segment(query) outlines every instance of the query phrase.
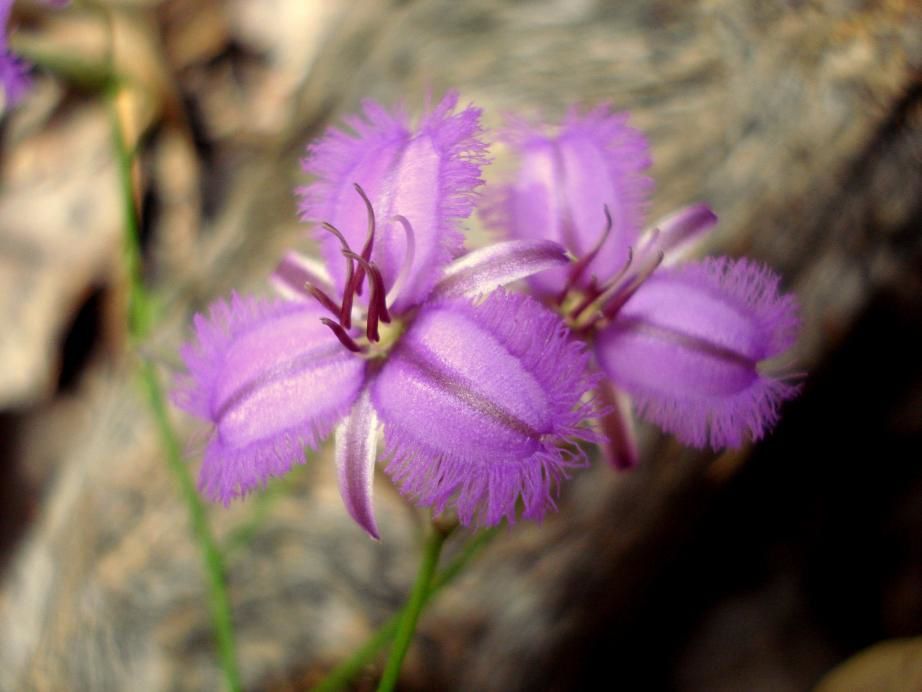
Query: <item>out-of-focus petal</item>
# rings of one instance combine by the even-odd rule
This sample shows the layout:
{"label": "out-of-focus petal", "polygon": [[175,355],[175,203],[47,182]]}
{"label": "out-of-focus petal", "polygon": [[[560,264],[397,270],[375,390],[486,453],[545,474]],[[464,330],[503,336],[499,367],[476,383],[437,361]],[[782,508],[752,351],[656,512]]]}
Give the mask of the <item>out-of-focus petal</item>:
{"label": "out-of-focus petal", "polygon": [[378,426],[377,416],[367,387],[358,398],[348,416],[337,426],[335,434],[335,455],[339,489],[345,505],[350,515],[373,539],[380,539],[373,509],[373,484]]}
{"label": "out-of-focus petal", "polygon": [[639,413],[691,446],[740,446],[747,433],[757,440],[777,421],[779,403],[793,396],[797,388],[762,374],[759,365],[791,347],[799,324],[794,296],[778,294],[779,277],[767,268],[748,261],[719,258],[656,272],[635,294],[597,340],[597,358],[608,375],[635,399]]}
{"label": "out-of-focus petal", "polygon": [[717,215],[705,204],[698,203],[682,208],[657,221],[653,226],[659,230],[656,241],[656,247],[664,253],[664,258],[662,266],[672,266],[685,259],[703,239],[706,234],[716,226],[718,219]]}
{"label": "out-of-focus petal", "polygon": [[498,287],[552,268],[564,266],[570,263],[563,248],[553,241],[524,239],[499,242],[465,254],[447,266],[442,277],[433,289],[432,298],[471,297],[488,294]]}
{"label": "out-of-focus petal", "polygon": [[18,103],[29,86],[29,79],[26,64],[15,55],[8,50],[8,42],[7,38],[9,17],[12,9],[13,0],[0,0],[0,87],[3,91],[3,97],[0,101],[0,113]]}
{"label": "out-of-focus petal", "polygon": [[314,447],[350,409],[364,381],[364,362],[344,349],[334,335],[318,320],[321,308],[314,304],[244,298],[235,294],[229,302],[221,300],[212,305],[207,316],[195,316],[196,338],[180,351],[189,372],[179,381],[172,397],[177,406],[216,426],[206,450],[199,485],[205,496],[225,503],[291,468],[292,464],[303,460],[305,446]]}
{"label": "out-of-focus petal", "polygon": [[2,87],[4,99],[0,105],[3,109],[10,108],[19,102],[29,87],[30,81],[25,63],[13,54],[0,47],[0,87]]}
{"label": "out-of-focus petal", "polygon": [[593,412],[593,405],[582,400],[594,382],[587,374],[587,355],[558,317],[527,296],[507,294],[500,289],[479,304],[459,300],[425,306],[372,385],[372,399],[384,426],[389,462],[387,470],[405,494],[438,512],[453,504],[462,523],[493,525],[505,518],[513,522],[519,500],[526,518],[540,518],[553,503],[553,494],[570,467],[584,463],[583,452],[558,446],[568,438],[594,438],[593,433],[579,424]]}
{"label": "out-of-focus petal", "polygon": [[305,285],[310,284],[322,290],[331,291],[331,280],[323,263],[314,258],[292,251],[285,254],[270,277],[269,282],[281,296],[289,300],[306,299],[312,299]]}
{"label": "out-of-focus petal", "polygon": [[7,40],[8,24],[13,4],[13,0],[0,0],[0,47],[7,48]]}
{"label": "out-of-focus petal", "polygon": [[[469,107],[455,113],[458,97],[453,91],[421,119],[415,130],[410,129],[406,115],[401,112],[392,113],[373,101],[365,102],[362,116],[346,119],[352,134],[333,128],[321,140],[310,146],[303,167],[318,179],[300,191],[302,218],[317,222],[326,221],[340,229],[354,251],[360,252],[366,238],[366,207],[352,185],[357,182],[366,192],[377,216],[378,224],[372,259],[381,270],[387,289],[393,284],[406,257],[406,233],[393,220],[394,215],[403,215],[412,226],[415,239],[413,266],[393,308],[399,312],[424,300],[446,264],[461,251],[463,239],[456,222],[470,215],[474,201],[474,190],[481,184],[480,171],[486,160],[486,147],[480,138],[480,109]],[[338,240],[325,234],[320,237],[329,270],[341,291],[346,277]]]}
{"label": "out-of-focus petal", "polygon": [[[628,250],[635,242],[642,225],[653,181],[643,173],[651,164],[648,143],[640,132],[628,126],[626,114],[612,114],[607,107],[600,107],[584,115],[570,113],[556,136],[551,137],[521,126],[508,137],[520,160],[517,177],[483,214],[488,224],[518,238],[545,238],[558,242],[577,257],[585,256],[596,246],[607,226],[603,208],[608,207],[612,217],[612,229],[600,251],[583,276],[584,283],[594,275],[603,281],[618,271],[627,259]],[[558,294],[567,282],[567,270],[560,269],[537,274],[530,281],[535,288],[546,294]]]}
{"label": "out-of-focus petal", "polygon": [[618,470],[628,470],[637,465],[639,458],[634,421],[629,397],[607,380],[598,384],[596,389],[600,404],[605,410],[596,420],[594,424],[603,440],[601,447],[609,463]]}

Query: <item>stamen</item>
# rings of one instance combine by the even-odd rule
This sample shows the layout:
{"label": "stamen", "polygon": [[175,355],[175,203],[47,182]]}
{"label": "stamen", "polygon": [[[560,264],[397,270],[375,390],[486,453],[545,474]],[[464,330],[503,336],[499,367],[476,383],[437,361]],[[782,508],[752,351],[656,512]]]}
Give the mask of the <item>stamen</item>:
{"label": "stamen", "polygon": [[411,224],[407,218],[401,215],[394,215],[393,220],[400,224],[405,232],[406,240],[405,253],[404,260],[397,276],[386,296],[385,305],[392,306],[398,297],[410,274],[415,257],[415,235]]}
{"label": "stamen", "polygon": [[[354,265],[352,259],[346,255],[347,268],[346,281],[345,280],[342,302],[339,313],[339,323],[348,330],[351,326],[351,316],[354,293],[353,281],[354,277]],[[347,252],[352,253],[351,249],[342,233],[334,226],[327,222],[322,222],[321,227],[332,234],[339,239],[344,253]]]}
{"label": "stamen", "polygon": [[567,295],[584,273],[589,264],[594,260],[609,237],[613,224],[611,214],[607,205],[603,205],[603,210],[606,221],[605,227],[599,239],[594,247],[587,254],[580,258],[573,264],[564,288],[557,298],[557,304],[562,305]]}
{"label": "stamen", "polygon": [[[575,322],[578,317],[591,308],[591,312],[595,312],[611,298],[621,287],[625,276],[632,265],[634,256],[633,248],[629,247],[626,260],[620,271],[598,290],[591,284],[586,298],[577,305],[569,315],[569,319]],[[581,329],[589,327],[596,318],[592,317],[587,325],[582,325]]]}
{"label": "stamen", "polygon": [[628,247],[626,260],[624,264],[617,274],[609,280],[604,288],[602,289],[602,293],[615,286],[624,279],[633,264],[634,258],[634,252],[633,247]]}
{"label": "stamen", "polygon": [[351,249],[347,241],[341,231],[334,226],[328,222],[321,222],[321,227],[328,232],[334,235],[340,242],[344,250],[351,250]]}
{"label": "stamen", "polygon": [[[626,279],[620,281],[620,276],[611,281],[601,294],[586,307],[579,306],[579,313],[585,312],[591,308],[592,315],[581,323],[573,325],[572,329],[579,334],[591,328],[593,324],[602,318],[613,319],[621,308],[660,265],[664,258],[664,252],[658,249],[657,253],[642,258],[636,272],[631,275]],[[630,265],[632,260],[630,256],[625,268]],[[575,316],[570,319],[575,322]],[[601,307],[601,314],[597,313]]]}
{"label": "stamen", "polygon": [[379,341],[378,327],[378,320],[389,324],[391,319],[384,300],[384,289],[383,278],[377,266],[358,255],[343,252],[349,258],[355,260],[358,264],[370,277],[371,289],[368,314],[366,322],[366,334],[369,339],[375,342]]}
{"label": "stamen", "polygon": [[629,299],[663,262],[664,254],[663,250],[658,250],[656,254],[647,260],[646,266],[642,266],[636,275],[625,286],[621,288],[605,306],[603,310],[604,316],[611,320]]}
{"label": "stamen", "polygon": [[604,291],[598,287],[597,278],[594,274],[586,291],[585,296],[568,315],[571,320],[576,320],[588,307],[593,304]]}
{"label": "stamen", "polygon": [[365,351],[361,346],[357,344],[341,325],[326,317],[320,317],[320,321],[330,329],[342,344],[345,347],[349,350],[356,353],[361,353]]}
{"label": "stamen", "polygon": [[[366,240],[361,252],[361,256],[366,260],[370,260],[373,248],[376,227],[375,214],[371,203],[363,188],[357,183],[353,183],[353,186],[362,199],[366,207],[368,222]],[[354,280],[354,291],[357,296],[362,294],[363,281],[365,273],[365,269],[360,266],[356,272]]]}
{"label": "stamen", "polygon": [[332,299],[323,291],[309,282],[304,282],[304,288],[315,300],[332,314],[338,318],[340,313],[340,309]]}

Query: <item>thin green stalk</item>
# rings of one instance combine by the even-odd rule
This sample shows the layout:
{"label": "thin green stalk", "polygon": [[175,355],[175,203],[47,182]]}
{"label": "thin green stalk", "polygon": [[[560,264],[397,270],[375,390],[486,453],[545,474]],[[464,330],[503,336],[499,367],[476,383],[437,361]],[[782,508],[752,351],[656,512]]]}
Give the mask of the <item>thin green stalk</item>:
{"label": "thin green stalk", "polygon": [[144,359],[142,363],[142,379],[165,451],[168,465],[176,478],[189,513],[194,535],[200,547],[208,580],[208,589],[211,614],[222,668],[228,688],[234,692],[242,690],[235,650],[235,641],[230,602],[226,586],[224,561],[210,528],[205,507],[201,501],[188,468],[182,457],[180,445],[170,422],[164,395],[154,365]]}
{"label": "thin green stalk", "polygon": [[[228,689],[234,692],[242,690],[236,658],[234,634],[224,561],[210,527],[205,507],[197,492],[189,470],[182,457],[180,443],[170,421],[165,397],[154,365],[145,359],[141,359],[141,378],[165,453],[168,465],[176,478],[189,513],[193,531],[203,557],[207,581],[211,614],[221,663]],[[125,257],[130,288],[129,301],[129,333],[136,344],[143,339],[150,327],[150,300],[141,278],[141,251],[138,219],[135,207],[131,176],[133,156],[126,143],[116,108],[117,85],[111,82],[106,92],[111,114],[114,146],[118,166],[124,228]]]}
{"label": "thin green stalk", "polygon": [[118,171],[124,228],[124,258],[129,280],[129,328],[131,336],[138,342],[149,332],[150,323],[149,299],[141,277],[142,255],[140,240],[140,228],[135,206],[132,178],[133,152],[129,150],[120,122],[116,102],[118,86],[114,81],[109,83],[106,92],[109,107],[114,146]]}
{"label": "thin green stalk", "polygon": [[443,570],[438,573],[427,596],[427,600],[432,598],[444,587],[453,581],[467,566],[499,533],[501,527],[492,527],[478,532],[464,547],[460,554]]}
{"label": "thin green stalk", "polygon": [[397,682],[402,664],[411,643],[419,617],[425,605],[434,577],[443,545],[450,532],[433,525],[431,532],[424,546],[420,567],[407,604],[401,616],[394,638],[394,643],[378,688],[378,692],[392,692]]}
{"label": "thin green stalk", "polygon": [[[348,658],[335,667],[318,685],[313,688],[313,692],[336,692],[342,689],[359,674],[361,670],[371,663],[382,649],[393,640],[405,611],[409,607],[408,603],[404,609],[390,618],[358,649]],[[424,606],[428,604],[443,588],[452,582],[498,533],[498,528],[491,528],[479,532],[467,543],[459,554],[442,570],[436,575],[426,596]]]}
{"label": "thin green stalk", "polygon": [[335,692],[344,688],[367,666],[386,645],[392,641],[402,618],[403,610],[393,616],[370,637],[367,641],[348,658],[331,671],[320,683],[312,688],[313,692]]}

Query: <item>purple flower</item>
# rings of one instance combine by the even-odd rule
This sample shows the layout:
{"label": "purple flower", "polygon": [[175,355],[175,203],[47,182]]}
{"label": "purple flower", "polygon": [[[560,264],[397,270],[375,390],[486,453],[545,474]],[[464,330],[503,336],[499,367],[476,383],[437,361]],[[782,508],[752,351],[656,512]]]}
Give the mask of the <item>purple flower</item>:
{"label": "purple flower", "polygon": [[605,373],[634,399],[640,414],[693,447],[741,446],[746,433],[757,440],[778,420],[778,403],[795,395],[796,387],[762,373],[761,364],[785,352],[794,342],[798,325],[794,297],[778,293],[779,277],[767,268],[744,259],[715,258],[656,271],[624,305],[597,337],[596,354]]}
{"label": "purple flower", "polygon": [[5,107],[9,108],[19,102],[28,87],[29,82],[25,64],[15,55],[9,51],[7,40],[8,24],[14,0],[0,0],[0,85],[3,89],[5,100]]}
{"label": "purple flower", "polygon": [[[208,317],[196,317],[196,340],[181,351],[189,372],[173,396],[178,406],[214,424],[199,483],[207,496],[227,502],[302,460],[304,446],[313,447],[335,427],[335,453],[340,490],[349,513],[372,537],[379,537],[371,502],[378,429],[383,426],[389,473],[404,493],[438,512],[454,507],[461,523],[490,525],[514,519],[519,501],[525,518],[539,518],[553,503],[552,496],[560,479],[586,459],[581,451],[560,446],[570,438],[592,439],[592,432],[578,425],[593,412],[586,396],[594,381],[587,373],[588,353],[569,333],[561,319],[532,299],[495,288],[568,261],[560,245],[543,240],[509,240],[450,260],[460,246],[455,222],[469,213],[483,154],[477,113],[472,108],[452,117],[455,97],[447,97],[414,131],[376,104],[365,104],[366,121],[353,120],[356,138],[334,131],[312,149],[305,166],[323,177],[301,193],[307,215],[328,214],[339,223],[324,222],[326,267],[293,253],[284,258],[272,278],[286,299],[274,301],[237,298],[214,305]],[[388,213],[379,227],[380,208]]]}
{"label": "purple flower", "polygon": [[[739,446],[747,435],[757,440],[777,421],[779,403],[795,395],[797,388],[768,374],[768,363],[792,346],[798,326],[796,299],[779,292],[779,277],[769,269],[747,260],[714,259],[684,264],[678,263],[716,222],[716,215],[705,205],[693,205],[672,214],[641,235],[635,232],[646,184],[639,182],[641,137],[613,137],[614,122],[599,115],[580,122],[579,137],[582,147],[560,143],[573,135],[572,117],[555,140],[522,138],[515,145],[522,164],[516,183],[504,189],[487,214],[515,237],[549,236],[548,228],[576,229],[567,245],[581,259],[555,275],[554,282],[540,287],[556,293],[555,303],[570,325],[594,344],[597,363],[610,380],[599,385],[598,396],[610,411],[599,421],[611,460],[621,468],[635,464],[637,455],[626,396],[632,397],[640,414],[691,446]],[[601,162],[619,162],[635,185],[631,186],[613,174],[605,175]],[[590,210],[606,221],[592,229],[587,220],[577,225],[572,219],[588,219]],[[577,218],[571,207],[576,204],[588,205]],[[623,223],[625,208],[631,211],[632,224]],[[536,186],[530,181],[542,176],[549,182]],[[570,181],[583,181],[582,189],[574,190]],[[531,281],[545,282],[549,272]]]}
{"label": "purple flower", "polygon": [[[456,224],[473,211],[475,189],[481,184],[480,171],[486,160],[486,145],[480,140],[480,110],[470,106],[455,114],[458,94],[451,92],[411,130],[403,110],[392,113],[373,101],[363,103],[363,114],[346,119],[354,134],[334,128],[310,147],[303,168],[319,180],[300,190],[302,218],[309,221],[326,222],[340,228],[350,247],[363,248],[366,208],[357,202],[353,185],[361,185],[382,224],[375,235],[375,245],[365,258],[375,261],[387,285],[392,285],[401,271],[407,272],[397,310],[424,299],[443,269],[463,248],[463,237]],[[321,234],[320,242],[337,291],[346,289],[340,243],[329,234]],[[394,219],[398,213],[408,220],[415,233],[414,255],[408,256],[406,230]]]}
{"label": "purple flower", "polygon": [[[596,280],[605,281],[625,263],[628,250],[636,241],[641,228],[653,182],[644,172],[651,164],[648,143],[642,133],[627,125],[627,114],[613,114],[606,105],[582,115],[572,109],[554,136],[544,130],[517,121],[504,136],[518,156],[520,165],[514,182],[502,190],[483,211],[488,224],[518,238],[544,238],[556,241],[577,257],[593,256],[577,284],[585,286]],[[545,295],[557,295],[568,283],[567,269],[559,269],[531,277],[530,282],[536,291]],[[608,225],[602,210],[607,207],[610,217]]]}

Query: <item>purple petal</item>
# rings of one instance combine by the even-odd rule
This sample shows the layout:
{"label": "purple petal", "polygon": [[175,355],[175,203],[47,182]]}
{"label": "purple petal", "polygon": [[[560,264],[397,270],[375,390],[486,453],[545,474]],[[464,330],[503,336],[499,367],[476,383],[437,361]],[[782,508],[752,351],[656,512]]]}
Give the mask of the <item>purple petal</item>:
{"label": "purple petal", "polygon": [[30,83],[27,72],[27,65],[16,56],[8,50],[7,33],[9,29],[8,24],[13,2],[12,0],[0,0],[0,85],[4,93],[4,98],[0,105],[3,107],[0,112],[11,107],[21,100]]}
{"label": "purple petal", "polygon": [[594,383],[586,371],[587,355],[559,318],[528,297],[496,291],[478,305],[459,300],[429,305],[422,309],[372,385],[372,399],[384,426],[389,462],[387,470],[404,493],[438,512],[453,504],[462,523],[494,525],[504,518],[514,522],[517,502],[521,501],[525,518],[540,518],[553,503],[552,495],[571,467],[585,463],[583,452],[559,447],[567,438],[593,439],[593,433],[579,424],[595,410],[582,400]]}
{"label": "purple petal", "polygon": [[195,319],[196,339],[180,350],[189,373],[179,381],[172,397],[177,406],[215,425],[215,431],[208,444],[199,481],[200,489],[208,497],[225,503],[264,483],[268,477],[286,473],[295,462],[303,462],[304,446],[315,446],[349,410],[364,381],[364,361],[345,350],[331,332],[319,322],[321,307],[310,303],[260,300],[233,295],[230,302],[219,300],[211,306],[207,317],[198,314]]}
{"label": "purple petal", "polygon": [[293,251],[286,253],[270,277],[270,283],[282,297],[290,300],[307,299],[313,300],[305,284],[310,284],[325,291],[330,291],[330,278],[323,264],[315,259]]}
{"label": "purple petal", "polygon": [[[626,114],[610,114],[608,107],[601,107],[583,116],[571,112],[555,137],[548,137],[537,131],[521,128],[509,137],[520,158],[518,177],[483,214],[488,224],[518,238],[546,238],[559,243],[577,257],[586,256],[599,241],[606,227],[604,207],[609,207],[613,223],[611,233],[583,277],[584,285],[595,274],[602,282],[618,271],[627,259],[628,248],[634,244],[642,224],[653,181],[643,173],[651,164],[648,144],[640,132],[628,126]],[[567,284],[567,270],[560,269],[541,273],[530,280],[535,288],[545,294],[558,294]]]}
{"label": "purple petal", "polygon": [[606,411],[596,419],[595,425],[604,441],[601,447],[609,463],[618,470],[628,470],[636,466],[639,460],[639,451],[637,445],[634,421],[630,406],[630,399],[609,381],[598,383],[597,390],[600,403]]}
{"label": "purple petal", "polygon": [[4,94],[4,100],[1,104],[6,110],[18,103],[22,98],[30,86],[30,81],[26,64],[13,54],[0,48],[0,81]]}
{"label": "purple petal", "polygon": [[706,204],[694,204],[681,209],[656,222],[653,226],[659,230],[656,246],[663,251],[665,258],[662,266],[670,266],[676,264],[692,252],[697,244],[702,240],[704,235],[715,227],[719,218]]}
{"label": "purple petal", "polygon": [[[450,92],[431,112],[423,116],[417,128],[411,131],[405,113],[390,113],[374,101],[365,102],[362,116],[346,120],[354,134],[332,129],[309,149],[303,168],[319,179],[300,191],[302,219],[328,222],[340,229],[356,253],[364,244],[366,229],[366,207],[352,185],[359,183],[370,198],[379,223],[372,258],[380,268],[387,288],[391,288],[406,258],[406,232],[393,221],[394,215],[402,215],[411,223],[415,239],[413,266],[394,306],[398,313],[424,300],[445,265],[461,251],[463,239],[456,222],[471,215],[475,189],[482,183],[479,172],[486,159],[486,146],[480,139],[480,111],[472,106],[454,114],[458,96]],[[345,271],[338,241],[327,235],[320,236],[327,264],[340,291],[344,287]]]}
{"label": "purple petal", "polygon": [[739,446],[747,433],[757,440],[777,421],[779,402],[794,396],[797,388],[764,375],[758,366],[766,360],[782,353],[792,345],[798,326],[796,299],[778,292],[779,277],[768,269],[752,262],[720,258],[657,272],[637,291],[597,341],[597,356],[605,372],[636,401],[640,413],[691,446]]}
{"label": "purple petal", "polygon": [[367,387],[358,398],[349,414],[337,427],[335,435],[335,454],[339,487],[345,506],[352,517],[374,540],[380,538],[373,511],[373,484],[378,422]]}
{"label": "purple petal", "polygon": [[8,24],[13,4],[13,0],[0,0],[0,47],[7,48],[7,34],[9,30]]}
{"label": "purple petal", "polygon": [[570,264],[563,248],[555,242],[544,240],[512,240],[497,243],[465,254],[447,266],[442,277],[433,290],[432,298],[463,297],[473,297],[490,293],[496,288],[545,270]]}

